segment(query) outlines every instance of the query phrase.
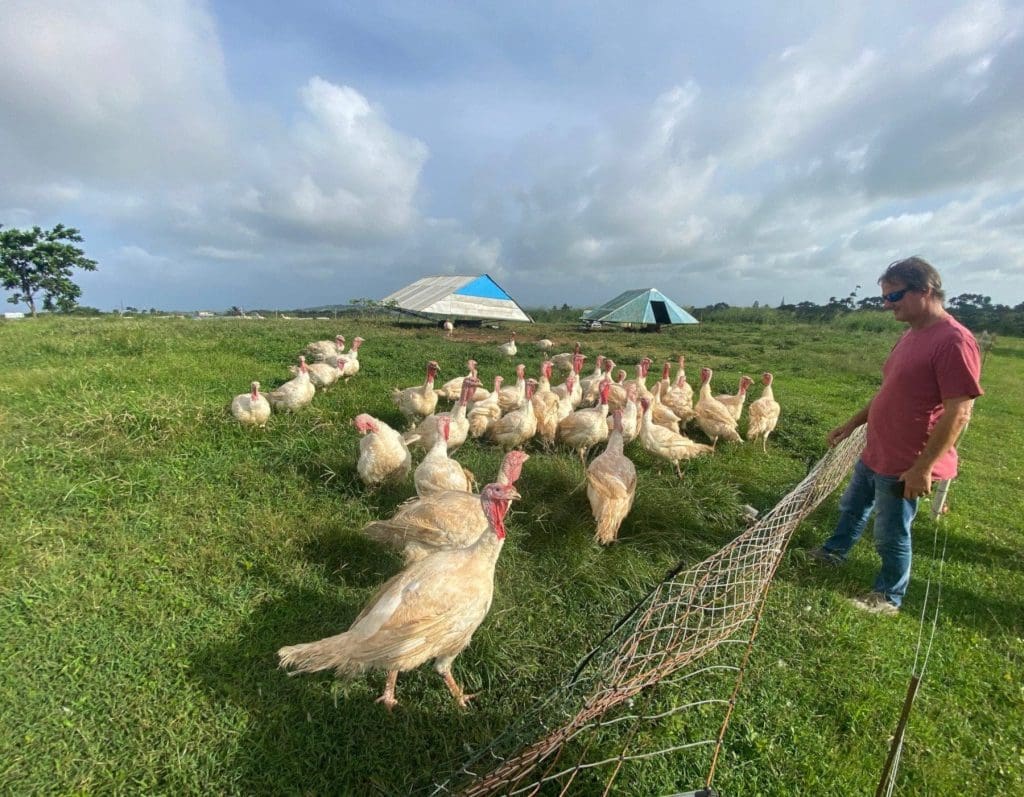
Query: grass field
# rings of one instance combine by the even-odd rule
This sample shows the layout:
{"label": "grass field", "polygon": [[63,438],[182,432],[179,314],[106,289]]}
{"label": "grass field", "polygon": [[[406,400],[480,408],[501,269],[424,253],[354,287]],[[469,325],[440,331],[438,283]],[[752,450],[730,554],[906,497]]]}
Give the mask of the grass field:
{"label": "grass field", "polygon": [[[497,572],[495,606],[453,671],[479,700],[460,712],[429,666],[399,678],[399,707],[391,716],[373,702],[384,684],[380,673],[344,682],[324,676],[289,678],[274,667],[277,647],[338,632],[348,626],[374,588],[399,568],[400,559],[361,537],[359,529],[413,493],[412,482],[369,495],[354,476],[358,437],[349,420],[364,411],[398,424],[387,390],[419,382],[427,358],[437,359],[449,379],[474,355],[486,384],[497,371],[511,379],[514,366],[496,353],[505,331],[484,330],[446,340],[433,329],[348,318],[344,322],[45,318],[0,326],[0,794],[406,794],[426,786],[554,688],[621,615],[678,561],[698,562],[742,531],[742,504],[769,510],[824,452],[824,434],[869,399],[899,325],[851,318],[831,324],[719,323],[649,335],[604,331],[582,337],[586,354],[607,353],[623,364],[686,353],[691,384],[704,363],[716,368],[716,392],[733,391],[740,374],[772,370],[783,419],[765,457],[756,446],[721,446],[715,457],[689,463],[683,482],[633,445],[641,489],[618,546],[596,547],[578,460],[568,453],[537,454],[526,464]],[[821,541],[835,521],[835,495],[799,529],[777,575],[714,784],[724,795],[873,794],[902,704],[917,642],[926,575],[935,570],[934,524],[922,514],[916,528],[915,577],[900,617],[864,616],[845,600],[869,588],[878,560],[865,540],[843,570],[817,570],[799,551]],[[907,735],[897,794],[1024,794],[1024,557],[1021,544],[1022,340],[1001,338],[984,366],[985,391],[961,445],[963,466],[942,531],[948,533],[937,636]],[[226,412],[230,399],[257,378],[267,387],[280,383],[303,344],[339,333],[364,336],[361,373],[294,415],[274,415],[265,431],[240,428]],[[614,786],[617,794],[666,795],[701,786],[707,760],[679,754],[640,765]],[[519,328],[522,358],[534,373],[540,359],[528,342],[546,335],[567,351],[577,334],[567,327]],[[494,478],[501,453],[471,441],[457,457],[484,481]],[[677,725],[652,728],[651,749],[673,743]]]}

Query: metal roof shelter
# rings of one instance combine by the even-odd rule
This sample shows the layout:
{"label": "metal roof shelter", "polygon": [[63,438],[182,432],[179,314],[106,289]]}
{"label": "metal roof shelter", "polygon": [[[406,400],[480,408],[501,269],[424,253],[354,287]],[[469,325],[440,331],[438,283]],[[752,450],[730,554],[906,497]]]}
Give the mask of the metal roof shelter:
{"label": "metal roof shelter", "polygon": [[429,318],[482,319],[533,322],[521,308],[488,274],[478,275],[439,275],[424,277],[384,298],[383,303],[394,303],[396,309]]}
{"label": "metal roof shelter", "polygon": [[678,305],[655,288],[629,290],[623,293],[601,306],[587,311],[583,314],[582,320],[588,322],[644,324],[698,324],[697,320]]}

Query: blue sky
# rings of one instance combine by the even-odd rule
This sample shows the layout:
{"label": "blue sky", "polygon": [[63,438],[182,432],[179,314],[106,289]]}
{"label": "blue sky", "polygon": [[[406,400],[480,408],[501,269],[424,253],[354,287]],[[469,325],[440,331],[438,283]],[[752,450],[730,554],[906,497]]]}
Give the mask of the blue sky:
{"label": "blue sky", "polygon": [[875,280],[889,261],[913,254],[924,256],[942,272],[949,295],[978,292],[1010,305],[1024,299],[1024,4],[1010,2],[804,3],[407,3],[1,0],[0,69],[0,225],[78,226],[99,271],[79,276],[83,305],[171,309],[290,308],[384,296],[423,275],[488,273],[525,306],[592,306],[629,287],[657,287],[683,305],[774,303],[876,292]]}

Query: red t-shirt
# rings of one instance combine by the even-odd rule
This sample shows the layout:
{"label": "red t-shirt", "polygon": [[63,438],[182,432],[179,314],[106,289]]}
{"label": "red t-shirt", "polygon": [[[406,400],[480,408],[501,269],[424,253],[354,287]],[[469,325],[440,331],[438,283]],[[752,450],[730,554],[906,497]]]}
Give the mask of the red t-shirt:
{"label": "red t-shirt", "polygon": [[[872,471],[887,476],[897,476],[910,468],[922,451],[931,432],[942,413],[944,400],[961,396],[977,397],[983,394],[980,384],[980,356],[978,346],[971,332],[949,315],[925,329],[908,329],[894,346],[882,369],[883,382],[869,409],[866,446],[861,459]],[[957,453],[955,446],[939,458],[932,471],[932,479],[954,478],[957,472]]]}

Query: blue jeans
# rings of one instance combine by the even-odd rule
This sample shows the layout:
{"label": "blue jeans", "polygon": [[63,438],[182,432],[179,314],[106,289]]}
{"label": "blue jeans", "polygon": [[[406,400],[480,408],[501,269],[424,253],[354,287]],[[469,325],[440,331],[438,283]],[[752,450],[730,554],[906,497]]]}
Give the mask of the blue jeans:
{"label": "blue jeans", "polygon": [[833,535],[823,543],[823,549],[844,559],[862,534],[873,508],[875,512],[874,529],[875,547],[883,563],[874,583],[874,591],[882,593],[892,603],[899,607],[909,584],[912,558],[911,545],[911,528],[919,501],[895,496],[892,491],[899,477],[882,475],[874,472],[859,460],[855,466],[852,478],[840,501],[840,518]]}

